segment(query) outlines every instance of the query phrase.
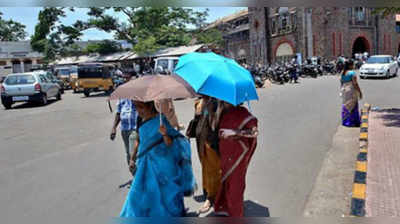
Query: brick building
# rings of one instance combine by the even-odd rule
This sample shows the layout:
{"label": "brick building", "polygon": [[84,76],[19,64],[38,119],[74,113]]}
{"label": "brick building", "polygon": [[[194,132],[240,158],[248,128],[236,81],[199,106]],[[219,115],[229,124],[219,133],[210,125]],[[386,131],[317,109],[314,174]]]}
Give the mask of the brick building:
{"label": "brick building", "polygon": [[246,9],[240,11],[236,13],[222,18],[208,25],[204,30],[215,28],[221,31],[224,39],[223,53],[227,56],[235,59],[240,62],[246,62],[250,56],[249,27],[249,23],[248,10]]}
{"label": "brick building", "polygon": [[374,14],[372,8],[358,7],[347,8],[329,7],[303,8],[304,7],[254,8],[249,7],[250,34],[250,50],[251,54],[250,59],[251,63],[272,63],[292,57],[295,53],[301,53],[303,57],[316,56],[321,56],[330,59],[332,59],[340,55],[351,57],[356,53],[368,52],[370,55],[375,54],[386,54],[397,55],[400,50],[400,16],[391,16],[384,18]]}

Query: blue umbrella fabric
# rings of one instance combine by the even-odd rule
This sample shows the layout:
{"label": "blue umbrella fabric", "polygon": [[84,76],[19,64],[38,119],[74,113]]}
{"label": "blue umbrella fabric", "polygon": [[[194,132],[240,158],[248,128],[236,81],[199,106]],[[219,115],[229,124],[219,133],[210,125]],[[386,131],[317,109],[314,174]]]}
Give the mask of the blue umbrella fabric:
{"label": "blue umbrella fabric", "polygon": [[244,102],[252,100],[259,100],[254,82],[250,72],[241,66],[234,60],[212,53],[199,53],[195,52],[186,54],[180,57],[175,69],[175,73],[181,77],[192,86],[194,90],[198,93],[210,96],[227,102],[236,106]]}

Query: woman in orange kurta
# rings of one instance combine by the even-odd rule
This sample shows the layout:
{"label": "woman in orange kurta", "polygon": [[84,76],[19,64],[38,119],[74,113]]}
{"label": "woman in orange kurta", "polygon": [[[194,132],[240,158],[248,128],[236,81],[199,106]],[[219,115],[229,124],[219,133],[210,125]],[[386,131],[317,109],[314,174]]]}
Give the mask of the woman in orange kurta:
{"label": "woman in orange kurta", "polygon": [[245,107],[239,106],[236,107],[227,103],[224,103],[224,110],[221,117],[219,125],[219,149],[221,161],[222,177],[221,181],[222,181],[221,187],[217,195],[214,207],[215,212],[220,215],[236,217],[240,217],[244,215],[244,207],[243,198],[245,189],[246,173],[251,159],[257,145],[258,125],[257,119],[251,115]]}
{"label": "woman in orange kurta", "polygon": [[221,178],[220,167],[220,161],[218,149],[218,138],[217,127],[219,115],[221,111],[218,106],[218,101],[207,96],[203,96],[200,100],[196,101],[195,106],[196,113],[195,116],[199,119],[196,130],[196,140],[199,158],[201,163],[202,171],[202,184],[205,197],[206,195],[206,200],[202,207],[197,211],[200,213],[205,213],[209,211],[213,204],[217,193],[220,187]]}

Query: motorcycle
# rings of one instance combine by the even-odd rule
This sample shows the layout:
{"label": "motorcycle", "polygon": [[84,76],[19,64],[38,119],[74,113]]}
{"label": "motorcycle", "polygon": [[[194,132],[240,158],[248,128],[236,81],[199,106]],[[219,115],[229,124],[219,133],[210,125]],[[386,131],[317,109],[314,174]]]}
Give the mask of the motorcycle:
{"label": "motorcycle", "polygon": [[323,72],[333,75],[335,75],[336,71],[335,70],[335,66],[334,64],[330,62],[325,62],[327,63],[324,63],[322,67],[323,67]]}
{"label": "motorcycle", "polygon": [[313,64],[306,64],[303,66],[302,75],[305,76],[309,76],[315,78],[320,74],[321,76],[322,72],[318,67],[320,67]]}
{"label": "motorcycle", "polygon": [[250,71],[251,74],[254,82],[257,88],[260,88],[264,86],[264,81],[261,76],[260,71],[260,69],[255,67],[256,66],[252,66],[249,71]]}

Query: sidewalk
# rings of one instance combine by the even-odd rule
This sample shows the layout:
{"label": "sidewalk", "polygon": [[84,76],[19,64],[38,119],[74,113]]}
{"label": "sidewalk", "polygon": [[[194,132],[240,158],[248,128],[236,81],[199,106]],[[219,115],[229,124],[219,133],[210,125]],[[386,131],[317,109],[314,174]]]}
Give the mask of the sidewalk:
{"label": "sidewalk", "polygon": [[367,179],[366,202],[366,216],[372,217],[381,216],[400,216],[400,109],[384,109],[380,110],[371,110],[369,118],[368,141],[368,168]]}

